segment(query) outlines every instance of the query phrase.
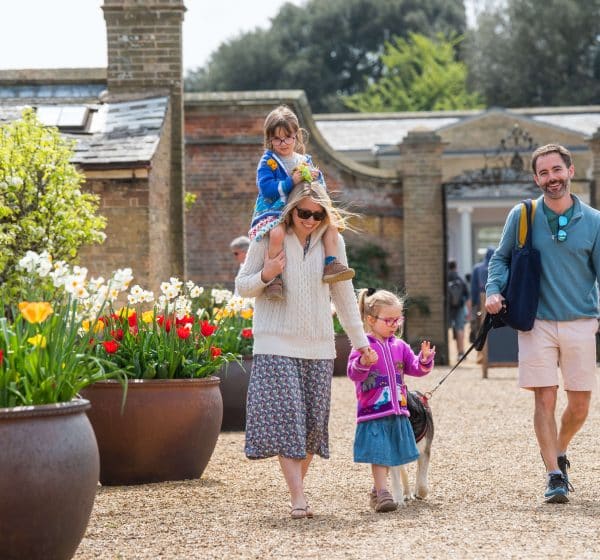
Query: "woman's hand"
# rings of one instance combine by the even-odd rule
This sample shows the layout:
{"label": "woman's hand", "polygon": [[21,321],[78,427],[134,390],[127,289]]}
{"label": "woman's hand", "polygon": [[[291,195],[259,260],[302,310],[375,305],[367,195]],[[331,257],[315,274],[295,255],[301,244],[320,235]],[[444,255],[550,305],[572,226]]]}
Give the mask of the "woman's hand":
{"label": "woman's hand", "polygon": [[261,280],[266,283],[270,282],[272,280],[277,276],[283,272],[286,263],[284,250],[279,253],[279,254],[272,258],[271,259],[266,252],[263,268],[261,275]]}
{"label": "woman's hand", "polygon": [[430,341],[424,340],[421,344],[421,363],[429,363],[431,355],[435,352],[435,346],[431,347]]}
{"label": "woman's hand", "polygon": [[364,347],[357,349],[361,354],[359,361],[361,365],[366,366],[370,366],[378,362],[378,356],[376,352],[369,346]]}

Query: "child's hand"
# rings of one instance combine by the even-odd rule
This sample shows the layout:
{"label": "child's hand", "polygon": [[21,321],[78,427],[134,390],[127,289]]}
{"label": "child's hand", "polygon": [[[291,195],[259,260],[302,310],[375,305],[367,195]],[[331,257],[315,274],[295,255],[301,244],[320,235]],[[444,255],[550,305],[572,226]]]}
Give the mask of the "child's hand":
{"label": "child's hand", "polygon": [[421,360],[423,363],[427,363],[429,361],[431,354],[435,352],[435,346],[431,347],[431,342],[427,340],[423,340],[421,344]]}
{"label": "child's hand", "polygon": [[368,346],[358,349],[361,354],[359,361],[360,364],[364,366],[370,366],[378,362],[378,355],[373,349]]}
{"label": "child's hand", "polygon": [[[299,173],[300,179],[298,182],[304,181],[305,182],[311,183],[315,177],[315,170],[313,170],[305,163],[304,163],[295,168],[292,175],[295,181],[296,173]],[[316,171],[316,176],[318,176],[318,171]]]}

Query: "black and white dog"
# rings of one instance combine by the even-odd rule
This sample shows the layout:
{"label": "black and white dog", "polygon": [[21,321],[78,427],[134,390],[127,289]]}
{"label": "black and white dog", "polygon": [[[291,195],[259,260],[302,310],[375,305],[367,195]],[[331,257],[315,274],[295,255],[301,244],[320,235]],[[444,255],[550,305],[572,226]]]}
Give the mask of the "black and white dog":
{"label": "black and white dog", "polygon": [[395,501],[402,504],[411,499],[424,499],[428,494],[428,472],[431,450],[431,446],[434,434],[434,427],[432,414],[426,397],[418,391],[408,391],[407,399],[411,423],[419,451],[419,457],[417,464],[415,492],[411,492],[407,469],[405,465],[390,468],[391,478],[392,494]]}

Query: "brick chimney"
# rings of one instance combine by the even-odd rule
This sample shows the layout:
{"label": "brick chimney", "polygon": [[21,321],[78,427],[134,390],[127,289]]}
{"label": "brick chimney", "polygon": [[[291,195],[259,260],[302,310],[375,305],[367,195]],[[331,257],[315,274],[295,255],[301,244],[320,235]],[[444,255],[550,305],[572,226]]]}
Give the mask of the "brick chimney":
{"label": "brick chimney", "polygon": [[183,276],[185,270],[184,255],[183,195],[185,190],[184,180],[183,119],[183,96],[182,23],[186,9],[183,0],[104,0],[103,10],[107,29],[108,63],[107,73],[108,101],[169,95],[169,114],[171,135],[170,210],[172,252],[170,256],[174,275]]}

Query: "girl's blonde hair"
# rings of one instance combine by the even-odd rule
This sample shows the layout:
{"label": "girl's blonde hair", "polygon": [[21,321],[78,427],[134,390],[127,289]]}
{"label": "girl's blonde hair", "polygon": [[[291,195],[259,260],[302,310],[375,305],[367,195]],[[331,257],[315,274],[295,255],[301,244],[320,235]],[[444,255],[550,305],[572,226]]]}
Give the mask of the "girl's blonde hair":
{"label": "girl's blonde hair", "polygon": [[305,145],[308,140],[308,135],[307,131],[301,128],[296,114],[286,105],[280,105],[269,113],[265,119],[263,128],[264,132],[264,145],[265,149],[273,150],[272,139],[275,135],[276,129],[281,128],[290,136],[296,136],[294,151],[304,154],[306,150]]}
{"label": "girl's blonde hair", "polygon": [[296,185],[289,195],[286,206],[282,212],[282,218],[288,229],[292,224],[292,211],[302,200],[309,199],[322,207],[327,216],[321,224],[331,224],[338,228],[341,232],[347,227],[346,218],[354,215],[342,209],[336,208],[333,203],[326,190],[321,183],[315,181],[311,183],[303,182]]}
{"label": "girl's blonde hair", "polygon": [[366,288],[359,291],[358,296],[358,305],[360,314],[364,325],[367,330],[371,330],[369,329],[366,316],[377,317],[382,307],[389,306],[397,306],[403,309],[403,299],[395,294],[386,290],[378,290],[371,288]]}

